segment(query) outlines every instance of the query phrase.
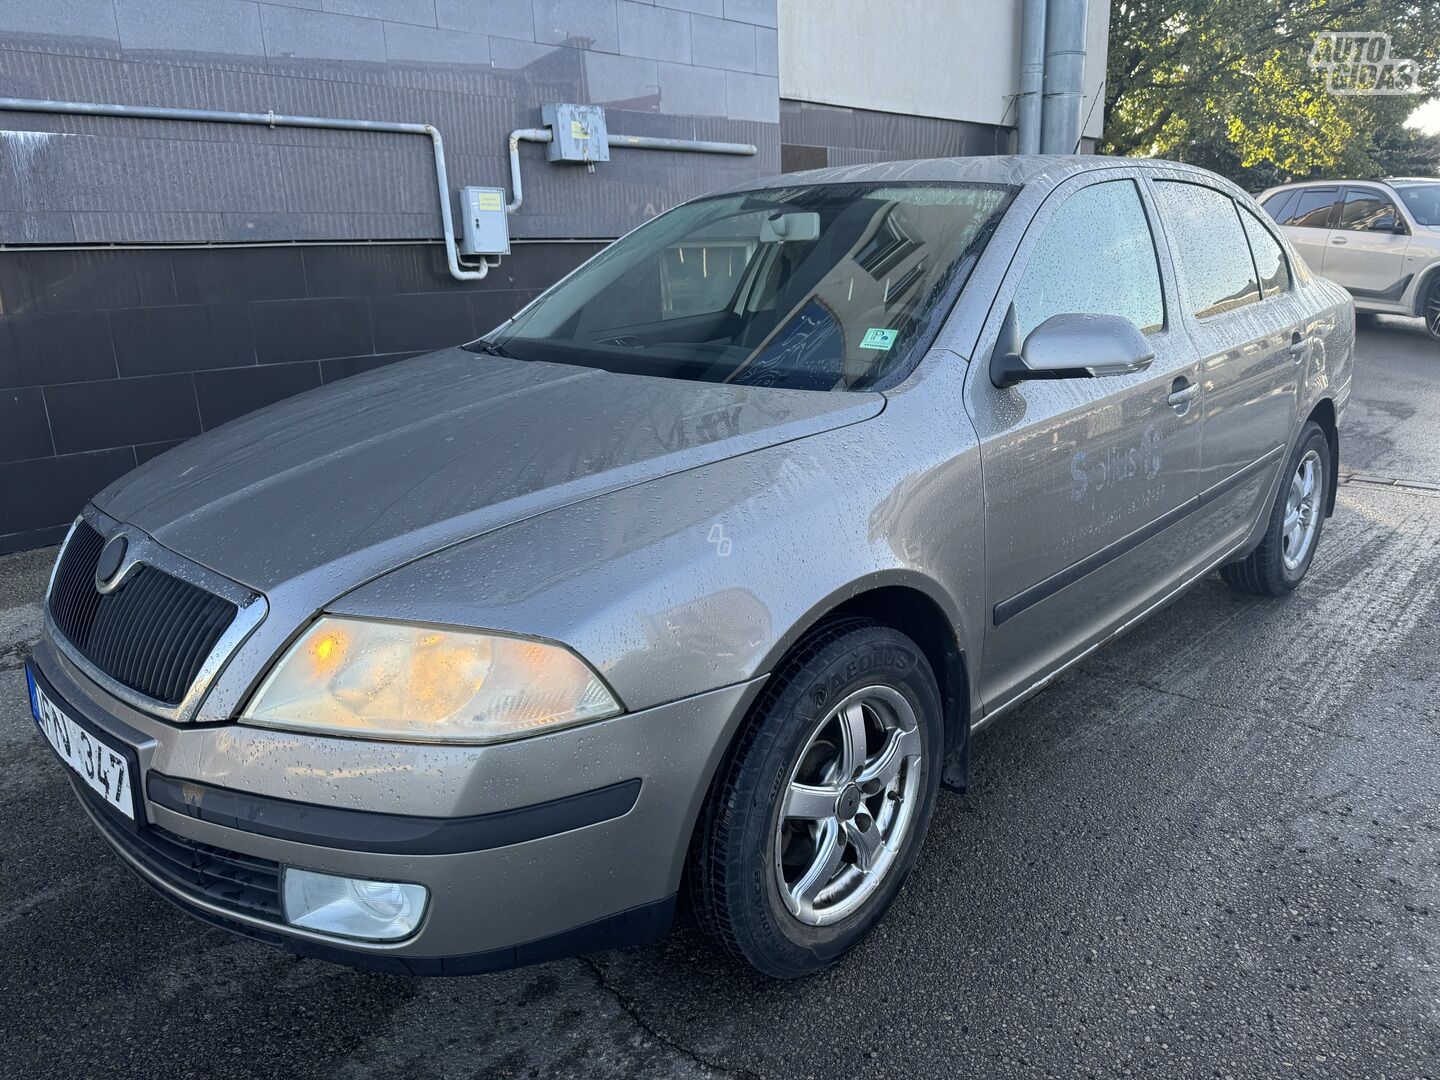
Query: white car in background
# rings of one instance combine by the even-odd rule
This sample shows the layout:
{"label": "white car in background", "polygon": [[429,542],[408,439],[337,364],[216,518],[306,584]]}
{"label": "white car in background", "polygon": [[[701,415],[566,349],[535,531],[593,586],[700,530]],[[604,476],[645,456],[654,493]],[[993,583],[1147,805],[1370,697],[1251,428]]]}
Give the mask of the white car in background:
{"label": "white car in background", "polygon": [[1430,336],[1440,341],[1440,178],[1396,178],[1379,181],[1314,181],[1274,187],[1260,194],[1259,201],[1314,271],[1346,288],[1353,296],[1357,312],[1423,317]]}

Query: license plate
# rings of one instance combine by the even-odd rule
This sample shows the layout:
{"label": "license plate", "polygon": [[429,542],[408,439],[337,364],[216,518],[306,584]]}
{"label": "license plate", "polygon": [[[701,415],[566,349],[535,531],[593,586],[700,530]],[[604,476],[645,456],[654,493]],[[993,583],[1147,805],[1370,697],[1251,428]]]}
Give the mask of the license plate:
{"label": "license plate", "polygon": [[64,763],[109,806],[133,822],[135,817],[131,769],[125,753],[101,739],[71,718],[44,691],[31,673],[27,672],[33,713],[37,724],[49,743]]}

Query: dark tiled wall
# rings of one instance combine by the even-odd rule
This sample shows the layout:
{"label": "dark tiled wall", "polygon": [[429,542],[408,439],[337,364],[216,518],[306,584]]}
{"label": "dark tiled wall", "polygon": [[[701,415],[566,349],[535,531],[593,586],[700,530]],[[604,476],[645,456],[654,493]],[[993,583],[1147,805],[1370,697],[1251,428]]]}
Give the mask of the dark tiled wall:
{"label": "dark tiled wall", "polygon": [[1004,154],[1013,152],[1014,133],[1012,128],[944,119],[890,113],[788,100],[780,101],[781,165],[782,172],[918,158]]}
{"label": "dark tiled wall", "polygon": [[487,331],[603,244],[577,243],[516,244],[513,255],[481,282],[461,284],[449,278],[438,244],[174,249],[0,251],[0,553],[57,541],[84,501],[112,480],[178,442],[281,398],[424,351],[470,340]]}

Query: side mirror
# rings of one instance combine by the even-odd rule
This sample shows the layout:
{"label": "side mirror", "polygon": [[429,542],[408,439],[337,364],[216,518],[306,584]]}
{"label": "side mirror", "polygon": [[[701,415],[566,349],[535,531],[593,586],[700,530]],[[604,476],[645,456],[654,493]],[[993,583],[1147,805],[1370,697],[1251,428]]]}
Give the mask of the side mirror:
{"label": "side mirror", "polygon": [[1145,336],[1133,322],[1121,316],[1075,313],[1052,316],[1031,332],[1018,352],[1013,350],[1017,333],[1013,305],[991,360],[991,378],[994,385],[1003,388],[1025,381],[1099,377],[1129,374],[1145,370],[1154,359],[1154,352]]}
{"label": "side mirror", "polygon": [[1385,214],[1374,221],[1369,227],[1370,231],[1403,235],[1409,233],[1403,222],[1399,221],[1394,214]]}

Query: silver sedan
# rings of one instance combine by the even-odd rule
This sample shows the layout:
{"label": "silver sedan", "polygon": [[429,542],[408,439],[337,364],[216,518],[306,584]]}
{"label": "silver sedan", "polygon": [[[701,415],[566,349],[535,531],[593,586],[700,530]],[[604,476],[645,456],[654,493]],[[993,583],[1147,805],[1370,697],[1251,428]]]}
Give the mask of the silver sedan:
{"label": "silver sedan", "polygon": [[682,895],[721,950],[779,978],[812,973],[854,947],[894,901],[915,861],[942,787],[964,789],[971,734],[1213,569],[1246,592],[1278,597],[1304,578],[1334,503],[1340,422],[1350,386],[1355,326],[1347,294],[1311,273],[1245,193],[1209,173],[1172,163],[1083,158],[990,158],[916,162],[792,175],[681,205],[620,240],[483,339],[295,397],[180,446],[112,485],[86,506],[61,552],[47,597],[45,632],[27,668],[34,715],[97,829],[141,878],[202,920],[306,955],[412,974],[480,971],[656,938]]}

